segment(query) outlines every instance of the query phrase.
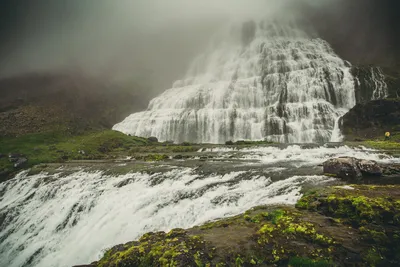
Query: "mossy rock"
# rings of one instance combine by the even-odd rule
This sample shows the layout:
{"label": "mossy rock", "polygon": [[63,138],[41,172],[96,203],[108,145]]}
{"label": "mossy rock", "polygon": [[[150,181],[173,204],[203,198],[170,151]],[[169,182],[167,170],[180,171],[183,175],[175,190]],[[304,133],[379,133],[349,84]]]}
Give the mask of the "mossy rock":
{"label": "mossy rock", "polygon": [[400,208],[400,186],[353,186],[351,187],[333,187],[310,192],[302,197],[295,208],[290,206],[264,207],[254,208],[240,215],[212,222],[186,230],[174,229],[168,233],[160,232],[146,234],[137,241],[114,247],[106,252],[100,261],[92,263],[92,266],[104,267],[165,266],[319,266],[400,266],[400,232],[399,228]]}

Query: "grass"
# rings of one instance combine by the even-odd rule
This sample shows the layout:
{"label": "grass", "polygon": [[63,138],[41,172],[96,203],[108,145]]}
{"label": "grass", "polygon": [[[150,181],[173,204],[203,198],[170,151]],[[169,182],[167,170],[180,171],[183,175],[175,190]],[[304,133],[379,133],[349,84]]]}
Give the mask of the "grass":
{"label": "grass", "polygon": [[[26,135],[13,138],[2,138],[0,141],[0,153],[6,156],[10,153],[15,153],[22,154],[29,159],[27,167],[42,163],[61,162],[70,159],[76,160],[83,159],[103,159],[129,150],[136,146],[141,146],[148,145],[147,139],[143,138],[128,136],[119,132],[110,130],[100,132],[88,133],[83,135],[73,136],[59,132],[39,133]],[[0,159],[0,172],[5,170],[8,172],[13,171],[13,164],[9,162],[8,157],[4,157]]]}
{"label": "grass", "polygon": [[389,140],[380,139],[363,141],[364,144],[369,147],[378,149],[389,150],[399,150],[400,148],[400,133],[395,133],[397,134],[392,134]]}

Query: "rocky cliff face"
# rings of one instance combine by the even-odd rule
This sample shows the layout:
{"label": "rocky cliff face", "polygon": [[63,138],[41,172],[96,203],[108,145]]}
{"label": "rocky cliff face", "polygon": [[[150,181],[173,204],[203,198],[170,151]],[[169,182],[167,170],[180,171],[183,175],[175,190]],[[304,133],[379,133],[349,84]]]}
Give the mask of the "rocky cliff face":
{"label": "rocky cliff face", "polygon": [[400,96],[400,67],[392,66],[388,67],[368,66],[356,66],[351,67],[351,73],[354,77],[354,82],[356,102],[359,103],[365,103],[374,100],[385,98],[396,98]]}
{"label": "rocky cliff face", "polygon": [[395,132],[400,132],[400,99],[383,99],[381,100],[377,100],[365,103],[359,103],[342,118],[341,128],[343,133],[348,139],[361,138],[368,138],[383,137],[386,131]]}
{"label": "rocky cliff face", "polygon": [[397,65],[383,67],[371,66],[353,66],[351,70],[355,81],[355,92],[357,105],[348,112],[341,120],[340,125],[341,129],[347,140],[361,139],[383,137],[385,132],[389,131],[393,133],[400,131],[400,67]]}

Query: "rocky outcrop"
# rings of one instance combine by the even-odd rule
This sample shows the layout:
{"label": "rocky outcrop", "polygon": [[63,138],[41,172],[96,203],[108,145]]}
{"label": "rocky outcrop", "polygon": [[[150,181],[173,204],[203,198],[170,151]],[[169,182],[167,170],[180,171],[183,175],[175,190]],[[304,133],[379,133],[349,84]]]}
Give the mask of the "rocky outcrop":
{"label": "rocky outcrop", "polygon": [[163,232],[149,233],[142,236],[139,240],[116,246],[108,250],[100,260],[87,266],[95,267],[140,266],[273,266],[400,266],[400,186],[346,186],[328,188],[306,193],[297,204],[296,208],[284,206],[278,207],[260,207],[252,209],[243,214],[185,230],[175,229],[167,233]]}
{"label": "rocky outcrop", "polygon": [[387,98],[396,98],[400,97],[400,66],[390,66],[382,67],[370,65],[361,66],[357,65],[351,67],[351,72],[354,78],[354,81],[356,101],[357,104],[362,103],[366,103],[372,100]]}
{"label": "rocky outcrop", "polygon": [[355,94],[356,98],[356,103],[365,103],[375,99],[381,99],[386,97],[388,92],[388,88],[386,83],[384,74],[381,68],[373,66],[354,66],[351,68],[351,72],[354,77]]}
{"label": "rocky outcrop", "polygon": [[353,140],[358,138],[365,139],[369,139],[379,137],[383,138],[386,131],[393,132],[400,132],[400,99],[384,99],[380,100],[377,100],[366,103],[362,103],[358,104],[345,115],[343,117],[341,121],[341,129],[347,140]]}
{"label": "rocky outcrop", "polygon": [[342,157],[340,158],[336,158],[328,160],[323,163],[323,170],[324,174],[334,175],[339,178],[350,180],[359,179],[363,177],[372,177],[370,176],[378,177],[382,176],[382,168],[374,161],[358,159],[350,157]]}

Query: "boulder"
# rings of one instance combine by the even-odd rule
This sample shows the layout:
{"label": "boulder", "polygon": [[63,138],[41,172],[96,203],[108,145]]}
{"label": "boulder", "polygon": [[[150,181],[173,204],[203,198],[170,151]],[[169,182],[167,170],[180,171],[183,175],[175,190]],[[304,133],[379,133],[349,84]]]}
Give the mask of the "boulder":
{"label": "boulder", "polygon": [[329,174],[334,175],[340,178],[347,179],[361,178],[362,174],[360,170],[357,165],[357,160],[354,158],[345,157],[347,158],[338,158],[330,159],[324,162],[323,165],[323,171],[325,174]]}
{"label": "boulder", "polygon": [[28,159],[23,157],[22,158],[18,158],[16,162],[14,164],[14,168],[19,168],[24,166],[28,161]]}
{"label": "boulder", "polygon": [[382,170],[378,163],[374,161],[357,159],[358,158],[346,157],[342,157],[338,158],[334,158],[328,160],[323,163],[323,173],[328,174],[344,179],[359,179],[363,177],[372,177],[370,176],[378,177],[382,176]]}
{"label": "boulder", "polygon": [[158,141],[159,140],[155,137],[149,137],[148,140],[149,142],[153,142],[157,143]]}
{"label": "boulder", "polygon": [[382,176],[382,168],[379,166],[377,162],[369,160],[358,160],[357,163],[357,165],[363,175],[368,176]]}
{"label": "boulder", "polygon": [[180,154],[176,155],[172,158],[177,159],[183,159],[183,156]]}

